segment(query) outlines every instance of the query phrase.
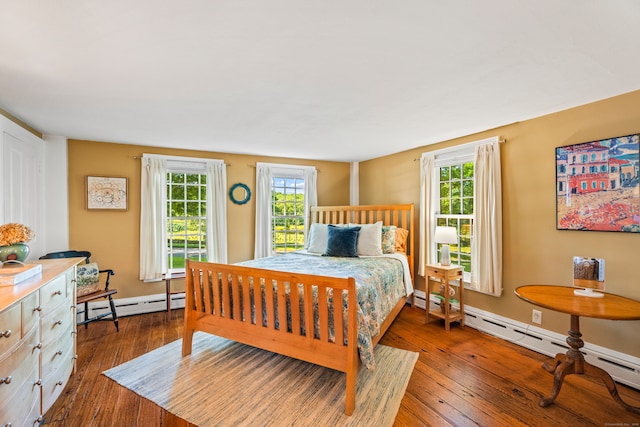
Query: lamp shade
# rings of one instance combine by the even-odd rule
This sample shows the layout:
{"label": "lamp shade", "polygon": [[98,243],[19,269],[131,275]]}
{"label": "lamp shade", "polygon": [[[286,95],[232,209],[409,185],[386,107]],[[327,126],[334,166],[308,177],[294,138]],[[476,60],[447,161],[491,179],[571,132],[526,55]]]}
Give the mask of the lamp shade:
{"label": "lamp shade", "polygon": [[437,226],[435,230],[434,239],[435,243],[449,244],[453,244],[457,243],[457,231],[455,227],[443,226]]}

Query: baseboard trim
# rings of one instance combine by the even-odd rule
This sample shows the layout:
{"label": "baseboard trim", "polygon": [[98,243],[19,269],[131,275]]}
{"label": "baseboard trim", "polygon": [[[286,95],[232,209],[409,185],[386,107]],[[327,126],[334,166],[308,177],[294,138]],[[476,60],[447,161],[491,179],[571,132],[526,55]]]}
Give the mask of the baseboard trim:
{"label": "baseboard trim", "polygon": [[[508,318],[467,305],[465,305],[465,325],[548,356],[553,357],[560,352],[564,352],[569,348],[566,342],[566,336],[544,329]],[[636,357],[607,348],[585,342],[584,346],[581,350],[587,362],[606,370],[614,380],[634,388],[640,390],[640,358]],[[415,290],[415,306],[425,309],[426,296],[424,291]],[[439,310],[439,301],[435,298],[430,301],[431,309]]]}
{"label": "baseboard trim", "polygon": [[[465,325],[548,356],[553,357],[559,352],[564,352],[568,347],[566,343],[566,336],[473,307],[465,304]],[[634,388],[640,390],[640,358],[585,342],[582,352],[589,363],[606,370],[614,380]],[[166,294],[155,294],[138,297],[115,299],[116,310],[119,317],[162,311],[166,311]],[[89,303],[90,317],[110,311],[105,300]],[[184,292],[170,295],[172,309],[184,308]],[[415,305],[422,309],[426,308],[424,291],[415,290]],[[77,320],[83,319],[83,307],[78,306]],[[434,299],[430,301],[432,309],[439,309],[439,302]]]}
{"label": "baseboard trim", "polygon": [[[166,293],[129,298],[115,299],[114,300],[118,317],[122,317],[153,312],[165,311],[167,307],[166,302]],[[89,303],[89,318],[103,313],[110,313],[109,305],[107,300],[102,300]],[[171,300],[171,309],[184,308],[185,302],[185,297],[184,293],[170,294]],[[84,318],[84,305],[79,305],[77,312],[77,322]],[[103,320],[109,320],[112,318],[108,317]]]}

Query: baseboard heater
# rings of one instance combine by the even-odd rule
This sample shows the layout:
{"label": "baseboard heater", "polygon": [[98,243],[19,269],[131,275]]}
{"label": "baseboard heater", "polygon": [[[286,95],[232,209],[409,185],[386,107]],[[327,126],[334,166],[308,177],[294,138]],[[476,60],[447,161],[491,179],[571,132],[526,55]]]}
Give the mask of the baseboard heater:
{"label": "baseboard heater", "polygon": [[[535,326],[520,322],[469,306],[465,304],[465,325],[551,357],[568,349],[565,336]],[[604,369],[612,376],[614,380],[634,388],[640,390],[640,358],[639,358],[585,342],[582,352],[589,363]],[[119,317],[161,311],[166,311],[166,294],[156,294],[131,298],[115,299],[116,309]],[[109,312],[107,300],[89,303],[89,317],[102,313]],[[172,309],[184,308],[184,293],[170,295]],[[424,291],[416,291],[415,304],[424,310],[426,303]],[[77,320],[82,320],[84,307],[78,306]],[[439,310],[439,302],[435,299],[430,302],[432,309]]]}
{"label": "baseboard heater", "polygon": [[[564,352],[569,348],[566,342],[566,336],[528,324],[494,314],[465,304],[465,325],[548,356],[553,357],[560,352]],[[614,380],[634,388],[640,390],[640,358],[585,342],[581,349],[586,361],[607,371]],[[424,291],[416,291],[415,303],[417,307],[425,308],[426,296]],[[432,310],[439,310],[439,301],[434,298],[430,302]]]}

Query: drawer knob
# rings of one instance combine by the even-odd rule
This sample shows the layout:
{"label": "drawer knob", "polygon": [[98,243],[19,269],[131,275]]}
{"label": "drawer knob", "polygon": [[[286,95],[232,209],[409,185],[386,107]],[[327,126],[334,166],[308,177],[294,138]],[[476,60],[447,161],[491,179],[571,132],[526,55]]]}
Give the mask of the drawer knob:
{"label": "drawer knob", "polygon": [[53,293],[54,296],[58,295],[62,295],[62,291],[60,290],[58,290]]}
{"label": "drawer knob", "polygon": [[42,310],[41,306],[36,306],[38,307],[34,307],[33,309],[34,313],[36,311],[40,312]]}
{"label": "drawer knob", "polygon": [[74,355],[72,359],[77,360],[78,359],[78,355],[76,355],[78,354]]}
{"label": "drawer knob", "polygon": [[56,352],[56,353],[54,354],[58,356],[63,354],[64,353],[60,350]]}
{"label": "drawer knob", "polygon": [[8,376],[4,378],[0,378],[0,384],[10,384],[12,380],[12,376]]}
{"label": "drawer knob", "polygon": [[58,325],[62,325],[62,320],[59,320],[55,322],[54,323],[53,325],[55,326]]}
{"label": "drawer knob", "polygon": [[42,348],[42,343],[38,343],[38,344],[34,346],[33,350],[39,349],[38,350]]}
{"label": "drawer knob", "polygon": [[63,381],[60,380],[55,383],[56,386],[60,386],[63,385]]}
{"label": "drawer knob", "polygon": [[1,333],[0,332],[0,337],[3,337],[8,338],[12,335],[12,331],[11,330],[7,330],[5,331]]}
{"label": "drawer knob", "polygon": [[44,422],[44,417],[45,416],[41,415],[33,422],[36,423],[36,422],[40,424]]}
{"label": "drawer knob", "polygon": [[0,427],[11,427],[12,425],[12,423],[11,422],[4,424],[0,425]]}
{"label": "drawer knob", "polygon": [[42,379],[38,379],[34,384],[36,386],[41,386],[42,384]]}

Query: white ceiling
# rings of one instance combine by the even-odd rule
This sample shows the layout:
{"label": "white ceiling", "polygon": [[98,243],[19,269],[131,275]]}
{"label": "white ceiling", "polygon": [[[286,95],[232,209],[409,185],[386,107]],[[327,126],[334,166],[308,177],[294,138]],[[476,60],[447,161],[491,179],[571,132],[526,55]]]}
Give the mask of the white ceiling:
{"label": "white ceiling", "polygon": [[454,0],[55,0],[3,0],[0,9],[0,106],[45,134],[92,140],[284,157],[345,161],[365,160],[512,123],[635,90],[640,89],[640,0]]}

